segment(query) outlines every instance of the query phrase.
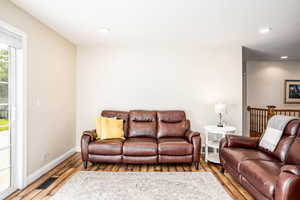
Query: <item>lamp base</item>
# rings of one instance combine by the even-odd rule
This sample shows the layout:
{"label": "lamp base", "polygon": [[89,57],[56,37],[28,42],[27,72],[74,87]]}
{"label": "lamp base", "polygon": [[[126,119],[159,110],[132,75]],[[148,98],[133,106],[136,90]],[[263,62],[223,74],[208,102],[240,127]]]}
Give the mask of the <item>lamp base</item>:
{"label": "lamp base", "polygon": [[223,117],[221,113],[219,115],[219,121],[217,125],[217,127],[223,127],[223,122],[222,117]]}

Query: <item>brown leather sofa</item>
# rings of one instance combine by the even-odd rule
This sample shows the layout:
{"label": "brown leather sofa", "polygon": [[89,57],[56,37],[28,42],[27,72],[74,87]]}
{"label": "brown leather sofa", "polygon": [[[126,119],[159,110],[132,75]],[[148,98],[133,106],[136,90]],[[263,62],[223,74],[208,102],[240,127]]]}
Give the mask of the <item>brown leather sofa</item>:
{"label": "brown leather sofa", "polygon": [[300,120],[292,120],[285,128],[284,133],[274,152],[267,152],[259,147],[258,148],[259,138],[254,138],[230,135],[222,139],[220,145],[220,159],[222,164],[226,171],[250,193],[258,200],[300,200],[300,127],[299,129]]}
{"label": "brown leather sofa", "polygon": [[141,164],[170,163],[195,163],[197,169],[198,168],[200,157],[200,151],[201,143],[200,134],[190,130],[190,121],[186,119],[185,112],[183,111],[154,111],[134,110],[129,112],[117,111],[104,111],[100,114],[105,117],[115,117],[124,120],[124,126],[125,140],[119,139],[96,140],[96,134],[95,130],[91,131],[85,131],[82,136],[81,141],[81,150],[83,163],[85,168],[87,167],[88,161],[95,163],[101,162],[106,163],[118,163]]}

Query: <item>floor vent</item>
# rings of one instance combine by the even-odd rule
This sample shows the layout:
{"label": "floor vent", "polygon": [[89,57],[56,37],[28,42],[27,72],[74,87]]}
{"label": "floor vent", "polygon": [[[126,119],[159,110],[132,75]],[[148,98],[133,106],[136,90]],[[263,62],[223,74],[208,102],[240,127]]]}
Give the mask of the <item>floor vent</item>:
{"label": "floor vent", "polygon": [[37,187],[37,189],[45,189],[49,187],[57,178],[50,177],[50,178],[47,179],[47,180]]}

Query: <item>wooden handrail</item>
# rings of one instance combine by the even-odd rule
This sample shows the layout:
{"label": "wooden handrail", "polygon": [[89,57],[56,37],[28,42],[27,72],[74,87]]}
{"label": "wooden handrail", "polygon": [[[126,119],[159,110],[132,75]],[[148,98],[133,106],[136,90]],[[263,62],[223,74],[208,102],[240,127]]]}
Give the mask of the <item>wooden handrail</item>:
{"label": "wooden handrail", "polygon": [[266,107],[268,108],[257,108],[249,106],[247,107],[247,111],[249,111],[250,115],[250,136],[253,137],[259,137],[265,130],[267,126],[267,123],[270,118],[275,115],[285,115],[289,116],[300,117],[300,110],[294,109],[276,109],[276,106],[270,105]]}

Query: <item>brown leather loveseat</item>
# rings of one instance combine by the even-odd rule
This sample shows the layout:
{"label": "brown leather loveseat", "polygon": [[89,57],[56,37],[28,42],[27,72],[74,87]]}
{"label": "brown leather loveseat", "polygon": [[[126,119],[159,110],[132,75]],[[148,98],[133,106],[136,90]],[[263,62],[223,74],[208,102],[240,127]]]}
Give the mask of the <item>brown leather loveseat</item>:
{"label": "brown leather loveseat", "polygon": [[103,111],[100,116],[107,117],[115,117],[124,120],[124,126],[125,140],[119,139],[96,140],[96,134],[95,130],[91,131],[85,131],[82,136],[81,143],[81,150],[84,166],[86,169],[88,161],[95,163],[101,162],[110,163],[148,164],[163,163],[195,163],[197,169],[198,168],[200,157],[200,151],[201,143],[200,134],[190,130],[190,122],[186,118],[184,111],[152,111],[134,110],[129,112],[117,111]]}
{"label": "brown leather loveseat", "polygon": [[274,152],[266,152],[258,146],[259,138],[254,138],[238,136],[228,136],[222,139],[220,145],[220,159],[223,166],[227,172],[258,200],[300,200],[300,127],[299,129],[300,120],[292,120],[285,128],[284,133]]}

